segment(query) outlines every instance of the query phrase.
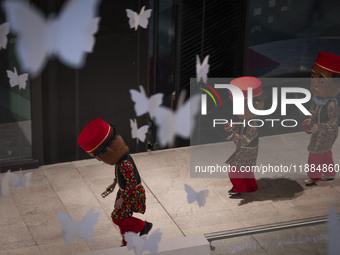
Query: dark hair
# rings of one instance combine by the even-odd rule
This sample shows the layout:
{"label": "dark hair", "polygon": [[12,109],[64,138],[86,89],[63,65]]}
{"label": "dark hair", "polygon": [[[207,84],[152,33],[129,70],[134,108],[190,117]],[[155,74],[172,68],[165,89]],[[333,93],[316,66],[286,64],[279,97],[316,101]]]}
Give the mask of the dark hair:
{"label": "dark hair", "polygon": [[106,152],[106,148],[110,146],[113,140],[115,140],[115,139],[118,134],[117,130],[115,125],[111,123],[108,124],[111,126],[111,131],[109,135],[109,136],[106,141],[102,144],[93,152],[93,156],[95,157],[102,153],[104,153]]}

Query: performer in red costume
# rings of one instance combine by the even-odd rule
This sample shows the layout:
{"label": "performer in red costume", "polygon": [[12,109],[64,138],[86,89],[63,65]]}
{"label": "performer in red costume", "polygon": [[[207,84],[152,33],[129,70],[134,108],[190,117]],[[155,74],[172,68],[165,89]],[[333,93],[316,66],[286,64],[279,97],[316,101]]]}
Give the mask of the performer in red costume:
{"label": "performer in red costume", "polygon": [[101,197],[105,197],[113,191],[118,182],[119,188],[117,194],[113,211],[111,217],[114,223],[119,226],[123,238],[122,245],[125,246],[126,242],[124,238],[124,233],[131,232],[140,233],[140,235],[148,234],[152,227],[152,223],[138,219],[132,216],[134,212],[144,214],[146,209],[145,200],[146,200],[144,188],[141,183],[141,179],[137,168],[122,137],[117,132],[114,126],[110,125],[98,117],[88,124],[79,135],[78,139],[78,143],[88,154],[109,165],[115,165],[115,175],[114,182],[106,188]]}
{"label": "performer in red costume", "polygon": [[334,163],[332,155],[332,147],[338,135],[338,129],[339,109],[336,97],[340,90],[340,56],[331,53],[323,52],[319,52],[319,53],[312,70],[312,79],[310,88],[313,95],[311,109],[312,117],[306,120],[301,124],[306,133],[311,134],[311,138],[308,148],[309,153],[308,162],[308,166],[309,170],[308,175],[309,179],[306,182],[306,186],[311,186],[316,184],[316,181],[323,180],[333,180],[336,173],[334,169]]}
{"label": "performer in red costume", "polygon": [[[258,150],[258,145],[259,141],[258,136],[258,124],[253,120],[251,126],[248,125],[248,120],[255,116],[249,109],[247,105],[247,90],[250,86],[253,90],[253,100],[254,108],[263,110],[264,104],[262,97],[262,84],[260,80],[254,77],[241,77],[231,81],[230,84],[236,86],[242,90],[245,101],[244,109],[245,109],[244,115],[238,115],[239,121],[236,122],[243,122],[240,124],[225,125],[225,132],[231,132],[227,139],[232,140],[236,145],[236,150],[228,159],[226,163],[230,165],[229,177],[231,182],[233,185],[232,189],[227,192],[232,196],[234,196],[244,192],[249,192],[256,191],[258,188],[254,174],[249,168],[245,169],[246,166],[250,167],[256,165]],[[237,171],[232,171],[234,167]]]}

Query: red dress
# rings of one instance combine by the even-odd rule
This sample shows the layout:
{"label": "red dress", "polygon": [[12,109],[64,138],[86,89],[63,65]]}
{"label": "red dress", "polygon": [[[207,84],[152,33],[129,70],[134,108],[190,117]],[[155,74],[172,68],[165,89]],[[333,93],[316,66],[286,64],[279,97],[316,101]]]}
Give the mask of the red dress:
{"label": "red dress", "polygon": [[[232,190],[235,192],[239,193],[256,191],[258,188],[255,177],[253,171],[247,171],[249,172],[242,171],[244,167],[256,165],[257,156],[258,152],[258,128],[248,126],[238,125],[233,132],[232,139],[236,145],[236,150],[228,159],[226,163],[236,168],[236,171],[232,171],[232,167],[229,172],[229,176],[230,180],[233,185]],[[255,123],[254,126],[258,126]]]}
{"label": "red dress", "polygon": [[124,201],[120,209],[114,209],[112,212],[111,217],[114,223],[119,226],[121,233],[123,237],[123,245],[126,245],[126,242],[124,238],[124,233],[128,232],[132,232],[139,233],[143,229],[146,222],[132,216],[134,212],[144,214],[146,207],[145,201],[146,199],[144,187],[142,186],[140,177],[136,166],[131,156],[128,154],[116,163],[115,174],[119,185],[119,189],[117,193],[116,200],[122,197]]}

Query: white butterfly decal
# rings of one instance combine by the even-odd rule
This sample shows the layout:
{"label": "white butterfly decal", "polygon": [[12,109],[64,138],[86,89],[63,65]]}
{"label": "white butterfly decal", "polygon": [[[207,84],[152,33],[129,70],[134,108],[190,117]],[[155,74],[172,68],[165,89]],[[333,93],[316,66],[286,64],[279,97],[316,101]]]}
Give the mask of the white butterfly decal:
{"label": "white butterfly decal", "polygon": [[9,32],[9,23],[6,22],[6,23],[1,24],[0,27],[0,50],[2,49],[6,49],[8,41],[7,36]]}
{"label": "white butterfly decal", "polygon": [[90,241],[93,235],[94,228],[95,226],[98,222],[99,217],[99,213],[97,213],[93,212],[93,208],[86,213],[86,215],[78,222],[74,221],[67,213],[63,212],[58,212],[59,221],[62,227],[62,231],[63,233],[64,239],[67,244],[71,244],[77,237],[82,238],[87,241]]}
{"label": "white butterfly decal", "polygon": [[144,89],[143,86],[139,85],[140,91],[140,92],[136,90],[130,89],[130,93],[132,101],[135,103],[134,108],[137,116],[140,116],[148,112],[151,118],[155,116],[155,110],[162,104],[163,100],[163,94],[159,93],[153,95],[149,98],[147,97]]}
{"label": "white butterfly decal", "polygon": [[195,116],[199,109],[200,96],[195,94],[191,99],[186,101],[184,105],[174,112],[169,108],[163,107],[158,107],[155,112],[155,122],[158,128],[157,132],[157,136],[161,146],[165,147],[166,145],[173,146],[176,135],[177,135],[185,139],[189,139],[192,131],[195,125]]}
{"label": "white butterfly decal", "polygon": [[210,65],[208,64],[209,56],[209,55],[206,56],[201,65],[200,59],[198,55],[196,55],[196,66],[197,82],[200,82],[201,80],[202,79],[204,83],[207,83],[207,73],[208,75]]}
{"label": "white butterfly decal", "polygon": [[329,221],[328,219],[327,226],[328,224],[329,238],[328,247],[329,255],[338,255],[340,250],[340,244],[339,240],[340,236],[340,223],[338,215],[336,210],[333,206],[329,206],[328,215]]}
{"label": "white butterfly decal", "polygon": [[29,172],[23,175],[18,175],[12,172],[10,174],[12,181],[13,185],[16,189],[18,187],[26,188],[30,185],[29,184],[32,174],[32,172]]}
{"label": "white butterfly decal", "polygon": [[6,71],[9,79],[10,86],[13,87],[18,86],[19,88],[19,90],[24,89],[26,89],[26,86],[28,78],[28,74],[26,73],[18,75],[16,68],[14,66],[14,72],[13,72],[9,70]]}
{"label": "white butterfly decal", "polygon": [[129,18],[129,22],[130,28],[134,28],[136,31],[139,25],[140,26],[144,28],[147,28],[148,23],[148,19],[149,19],[151,15],[152,9],[145,10],[145,6],[143,6],[139,14],[129,9],[126,9],[127,17]]}
{"label": "white butterfly decal", "polygon": [[198,192],[197,192],[190,186],[188,184],[184,184],[186,192],[187,192],[187,199],[189,204],[193,203],[193,202],[197,201],[199,207],[203,207],[205,204],[207,196],[208,196],[209,190],[202,190]]}
{"label": "white butterfly decal", "polygon": [[142,255],[144,251],[148,251],[152,253],[156,253],[158,250],[158,245],[161,240],[162,233],[161,233],[159,228],[147,237],[147,235],[140,236],[137,234],[133,232],[127,232],[123,235],[127,243],[127,247],[129,251],[130,250],[133,249],[135,255]]}
{"label": "white butterfly decal", "polygon": [[42,13],[36,8],[29,5],[27,1],[11,0],[7,0],[2,4],[10,24],[10,28],[17,36],[16,52],[23,69],[28,72],[33,76],[38,75],[46,64],[47,58],[53,55],[58,55],[60,60],[65,64],[73,68],[80,68],[84,66],[86,53],[91,52],[95,41],[94,36],[98,28],[100,18],[96,18],[96,8],[101,0],[70,0],[66,3],[58,16],[51,16],[45,19]]}
{"label": "white butterfly decal", "polygon": [[136,119],[132,120],[131,118],[130,120],[130,124],[131,128],[132,138],[136,138],[142,142],[144,142],[146,137],[146,134],[148,130],[149,126],[147,125],[145,125],[139,128],[137,127],[137,123]]}
{"label": "white butterfly decal", "polygon": [[0,186],[0,197],[3,196],[7,196],[9,191],[9,187],[10,175],[10,169],[4,176],[1,181]]}

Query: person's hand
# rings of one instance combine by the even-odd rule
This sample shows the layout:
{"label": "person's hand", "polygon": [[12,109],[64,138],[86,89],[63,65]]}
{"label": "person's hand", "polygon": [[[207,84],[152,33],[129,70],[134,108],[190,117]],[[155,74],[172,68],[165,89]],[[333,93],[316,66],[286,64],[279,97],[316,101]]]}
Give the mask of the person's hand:
{"label": "person's hand", "polygon": [[312,130],[314,124],[313,123],[311,118],[309,118],[305,120],[302,123],[302,128],[307,134],[311,134],[313,133]]}
{"label": "person's hand", "polygon": [[100,195],[104,198],[114,191],[115,187],[117,183],[117,181],[115,181],[110,185],[106,188],[106,190]]}
{"label": "person's hand", "polygon": [[117,199],[114,206],[115,209],[121,209],[122,203],[123,205],[124,199],[121,197]]}
{"label": "person's hand", "polygon": [[227,137],[228,142],[229,141],[232,140],[232,139],[234,135],[233,133]]}
{"label": "person's hand", "polygon": [[231,123],[227,123],[224,127],[224,129],[228,134],[228,132],[232,132],[234,127],[229,124]]}

